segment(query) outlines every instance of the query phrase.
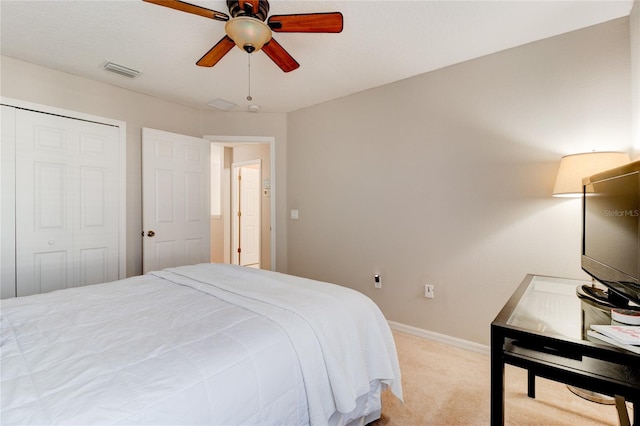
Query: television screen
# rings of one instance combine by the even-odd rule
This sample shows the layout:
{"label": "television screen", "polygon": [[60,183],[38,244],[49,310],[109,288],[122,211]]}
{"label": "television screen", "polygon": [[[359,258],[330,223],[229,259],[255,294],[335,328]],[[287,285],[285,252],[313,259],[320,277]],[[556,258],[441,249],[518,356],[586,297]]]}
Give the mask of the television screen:
{"label": "television screen", "polygon": [[584,180],[583,211],[583,231],[582,268],[616,294],[627,300],[640,305],[640,161],[592,176]]}

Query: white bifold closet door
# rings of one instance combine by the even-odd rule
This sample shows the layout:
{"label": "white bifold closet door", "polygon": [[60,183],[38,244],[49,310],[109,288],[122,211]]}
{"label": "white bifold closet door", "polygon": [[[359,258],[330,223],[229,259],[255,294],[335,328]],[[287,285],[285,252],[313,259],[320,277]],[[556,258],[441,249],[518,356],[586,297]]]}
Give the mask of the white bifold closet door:
{"label": "white bifold closet door", "polygon": [[15,152],[16,294],[20,296],[67,288],[117,280],[119,271],[119,131],[117,127],[53,115],[17,109],[15,124]]}

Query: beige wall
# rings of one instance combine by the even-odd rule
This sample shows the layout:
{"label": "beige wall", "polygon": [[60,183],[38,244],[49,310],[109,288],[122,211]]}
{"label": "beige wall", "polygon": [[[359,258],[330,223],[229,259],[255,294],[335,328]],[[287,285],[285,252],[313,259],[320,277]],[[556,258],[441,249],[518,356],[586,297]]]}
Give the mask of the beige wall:
{"label": "beige wall", "polygon": [[213,215],[210,219],[211,249],[211,263],[225,263],[224,249],[225,251],[224,240],[224,222],[222,217],[213,217]]}
{"label": "beige wall", "polygon": [[[622,19],[537,42],[291,113],[288,118],[288,207],[300,211],[300,219],[288,221],[289,273],[342,284],[365,293],[377,302],[389,320],[484,344],[489,342],[489,324],[527,273],[585,278],[580,269],[580,201],[552,198],[551,193],[561,155],[594,150],[631,150],[630,109],[629,18]],[[423,285],[435,285],[435,299],[423,298]],[[373,274],[381,274],[383,287],[374,290]]]}
{"label": "beige wall", "polygon": [[[248,136],[267,136],[276,138],[276,151],[281,152],[276,169],[282,168],[277,183],[283,194],[277,200],[281,212],[286,208],[286,114],[224,113],[198,110],[119,88],[2,56],[0,96],[126,121],[127,127],[127,169],[126,173],[127,189],[127,276],[140,274],[142,270],[141,211],[141,128],[146,127],[193,136],[201,137],[206,134]],[[286,271],[286,226],[279,227],[277,269]]]}

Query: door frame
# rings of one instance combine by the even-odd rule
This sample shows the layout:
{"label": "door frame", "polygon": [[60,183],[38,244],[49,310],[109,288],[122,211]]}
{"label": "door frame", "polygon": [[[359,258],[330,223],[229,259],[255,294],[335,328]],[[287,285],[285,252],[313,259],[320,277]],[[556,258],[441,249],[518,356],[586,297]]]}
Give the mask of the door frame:
{"label": "door frame", "polygon": [[[118,183],[119,189],[117,214],[118,218],[118,237],[119,241],[118,250],[118,278],[122,279],[126,277],[126,168],[126,122],[121,120],[113,119],[61,108],[5,97],[0,97],[0,105],[47,114],[57,115],[63,117],[118,127],[119,151],[119,169]],[[5,259],[13,254],[15,259],[15,245],[6,244],[5,238],[11,237],[11,228],[7,229],[10,225],[8,221],[12,216],[3,214],[0,224],[0,238],[2,243],[3,258]],[[12,170],[2,170],[1,181],[8,177],[5,173],[9,174]],[[2,290],[3,298],[7,290],[3,286]],[[2,269],[7,269],[5,264]],[[15,233],[15,222],[13,228]]]}
{"label": "door frame", "polygon": [[269,144],[270,166],[270,231],[270,256],[271,264],[270,269],[276,271],[276,204],[276,197],[277,193],[276,188],[276,156],[275,137],[267,136],[234,136],[212,135],[205,135],[203,138],[212,142],[224,144]]}

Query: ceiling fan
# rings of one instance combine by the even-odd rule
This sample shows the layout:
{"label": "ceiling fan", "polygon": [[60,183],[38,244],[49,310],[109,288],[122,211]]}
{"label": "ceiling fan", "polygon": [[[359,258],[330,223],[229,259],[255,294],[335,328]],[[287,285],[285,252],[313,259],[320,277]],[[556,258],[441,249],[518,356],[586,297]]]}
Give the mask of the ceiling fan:
{"label": "ceiling fan", "polygon": [[343,28],[343,15],[339,12],[279,15],[272,15],[267,19],[269,4],[267,0],[227,0],[230,15],[178,0],[142,0],[147,2],[194,14],[215,20],[226,21],[225,29],[226,35],[200,59],[195,63],[200,66],[211,67],[216,64],[236,45],[248,53],[263,50],[268,57],[286,73],[296,69],[300,66],[293,57],[272,37],[272,32],[329,33],[340,33]]}

